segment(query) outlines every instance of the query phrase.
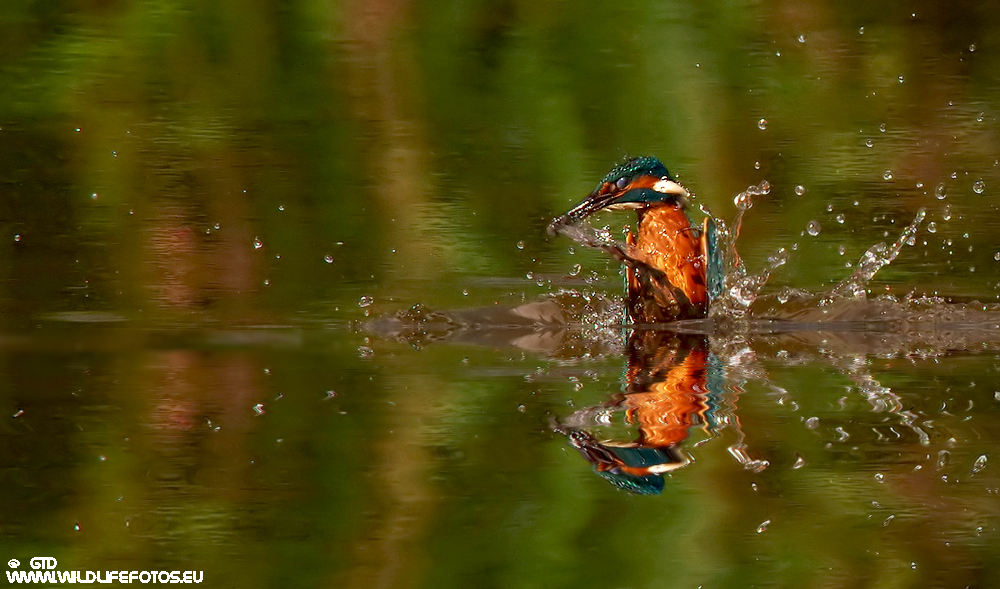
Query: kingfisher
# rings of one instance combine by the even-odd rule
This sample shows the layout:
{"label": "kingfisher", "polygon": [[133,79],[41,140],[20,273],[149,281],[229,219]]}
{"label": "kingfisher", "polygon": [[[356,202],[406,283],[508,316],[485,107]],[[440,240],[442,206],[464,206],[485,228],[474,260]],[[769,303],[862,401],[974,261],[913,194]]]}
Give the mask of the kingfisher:
{"label": "kingfisher", "polygon": [[629,319],[635,324],[666,323],[677,320],[702,318],[707,315],[709,303],[721,290],[721,262],[716,251],[716,229],[711,217],[706,217],[701,229],[694,227],[686,211],[690,193],[656,157],[631,157],[613,168],[584,200],[567,212],[551,222],[547,231],[554,235],[598,212],[606,210],[635,210],[637,214],[636,232],[628,230],[624,249],[616,245],[589,243],[610,253],[625,264]]}

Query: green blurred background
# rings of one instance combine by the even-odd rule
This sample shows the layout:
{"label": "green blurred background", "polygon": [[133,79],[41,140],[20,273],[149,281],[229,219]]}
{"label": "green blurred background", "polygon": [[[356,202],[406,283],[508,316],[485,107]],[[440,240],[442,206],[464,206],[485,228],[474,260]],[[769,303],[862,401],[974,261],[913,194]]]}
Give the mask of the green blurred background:
{"label": "green blurred background", "polygon": [[[279,2],[55,1],[11,0],[0,12],[0,138],[3,322],[20,327],[38,313],[114,311],[135,320],[175,321],[195,307],[219,320],[287,320],[287,314],[352,303],[363,295],[449,304],[461,302],[462,291],[527,274],[566,274],[575,262],[564,243],[544,236],[544,223],[586,194],[609,167],[626,154],[657,154],[719,217],[730,218],[736,192],[765,178],[773,188],[747,218],[743,251],[755,263],[781,247],[802,246],[779,279],[807,289],[834,282],[869,245],[924,206],[939,227],[924,249],[894,267],[917,270],[927,291],[996,296],[984,273],[994,266],[998,143],[995,113],[998,91],[997,15],[989,3],[665,3],[379,2],[283,1]],[[813,219],[824,229],[818,239],[799,239]]]}
{"label": "green blurred background", "polygon": [[[550,416],[597,403],[621,389],[622,358],[554,358],[506,348],[411,345],[370,339],[344,328],[354,321],[421,303],[438,309],[525,301],[566,285],[620,291],[616,264],[543,231],[549,220],[578,201],[624,155],[656,154],[718,217],[732,218],[734,194],[765,179],[772,186],[746,216],[739,250],[753,271],[781,246],[793,254],[771,281],[817,291],[840,281],[870,244],[895,237],[922,207],[929,215],[916,243],[880,275],[873,291],[937,293],[995,301],[998,295],[1000,11],[990,2],[881,1],[693,2],[306,0],[4,0],[0,15],[0,392],[5,412],[0,558],[55,555],[65,570],[204,569],[207,586],[394,586],[863,587],[990,586],[998,581],[995,360],[991,354],[949,356],[944,349],[917,359],[809,356],[800,367],[775,360],[727,384],[751,443],[774,464],[762,473],[746,472],[725,452],[735,433],[726,433],[672,480],[661,498],[635,498],[610,488],[546,426]],[[876,401],[891,392],[934,433],[928,445]],[[967,475],[981,454],[990,464],[977,478]],[[821,416],[818,431],[802,425],[808,416]]]}

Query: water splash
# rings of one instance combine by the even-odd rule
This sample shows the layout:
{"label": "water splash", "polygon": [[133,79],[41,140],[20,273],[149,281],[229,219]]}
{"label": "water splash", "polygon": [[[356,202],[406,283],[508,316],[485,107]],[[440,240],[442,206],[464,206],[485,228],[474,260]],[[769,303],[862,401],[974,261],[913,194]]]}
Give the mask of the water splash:
{"label": "water splash", "polygon": [[734,197],[734,203],[737,207],[737,213],[732,223],[732,229],[721,220],[717,218],[703,205],[700,210],[714,220],[717,227],[717,247],[723,270],[722,291],[710,308],[710,317],[717,318],[740,319],[744,318],[768,281],[773,271],[787,263],[790,256],[786,248],[781,248],[768,258],[768,266],[756,274],[749,274],[737,250],[737,243],[742,227],[743,217],[752,206],[754,197],[769,194],[770,186],[766,180],[757,185],[748,187]]}
{"label": "water splash", "polygon": [[915,235],[926,215],[925,209],[921,208],[914,219],[903,231],[898,239],[889,248],[883,243],[875,244],[866,251],[859,261],[856,269],[852,275],[837,285],[831,292],[832,297],[852,297],[856,299],[864,299],[866,294],[865,288],[878,271],[896,259],[904,245],[911,244]]}
{"label": "water splash", "polygon": [[[767,194],[771,186],[764,182],[756,186],[751,186],[734,197],[737,213],[730,228],[702,205],[701,210],[712,219],[718,227],[717,241],[723,270],[723,287],[720,296],[714,300],[708,314],[712,318],[736,325],[754,316],[753,307],[759,300],[773,272],[790,261],[790,252],[785,248],[780,248],[768,258],[767,265],[756,273],[749,272],[739,255],[737,245],[744,215],[753,205],[754,197]],[[913,220],[892,244],[878,243],[869,248],[859,260],[853,273],[828,292],[816,294],[784,288],[773,294],[772,298],[781,306],[791,303],[806,303],[818,307],[826,307],[838,301],[865,300],[867,286],[880,270],[895,260],[905,245],[913,245],[917,231],[926,217],[926,210],[920,209]],[[811,221],[808,233],[815,236],[819,233],[818,225]]]}

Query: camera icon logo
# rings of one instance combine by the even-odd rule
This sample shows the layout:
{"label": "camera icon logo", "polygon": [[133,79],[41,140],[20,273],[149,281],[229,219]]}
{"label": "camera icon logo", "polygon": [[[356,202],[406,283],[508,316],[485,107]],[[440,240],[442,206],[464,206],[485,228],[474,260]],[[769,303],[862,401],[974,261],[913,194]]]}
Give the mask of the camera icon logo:
{"label": "camera icon logo", "polygon": [[7,564],[10,568],[14,569],[19,567],[20,563],[17,559],[10,559]]}

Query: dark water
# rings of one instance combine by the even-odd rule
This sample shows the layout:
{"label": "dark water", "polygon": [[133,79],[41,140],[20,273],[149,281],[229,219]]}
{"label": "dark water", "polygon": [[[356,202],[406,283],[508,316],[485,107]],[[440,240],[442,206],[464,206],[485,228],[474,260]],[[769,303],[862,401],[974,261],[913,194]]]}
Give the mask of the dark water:
{"label": "dark water", "polygon": [[[62,571],[203,570],[205,586],[483,587],[989,587],[1000,583],[1000,338],[991,306],[998,301],[1000,18],[990,4],[855,2],[753,4],[574,3],[55,1],[16,0],[0,9],[0,412],[0,561],[52,556]],[[786,287],[824,293],[852,274],[870,245],[895,240],[922,208],[927,215],[911,244],[867,286],[868,311],[880,295],[947,298],[903,303],[921,322],[775,333],[700,335],[629,331],[572,319],[568,325],[513,325],[506,310],[555,293],[586,294],[565,304],[609,318],[622,288],[616,263],[544,228],[577,201],[625,154],[657,154],[719,218],[734,217],[734,195],[765,180],[771,185],[745,215],[738,249],[752,274],[787,255],[764,291],[786,299]],[[663,468],[660,493],[645,496],[620,489],[578,450],[680,458],[684,466]],[[615,237],[627,216],[605,216]],[[387,325],[402,310],[410,326]]]}

